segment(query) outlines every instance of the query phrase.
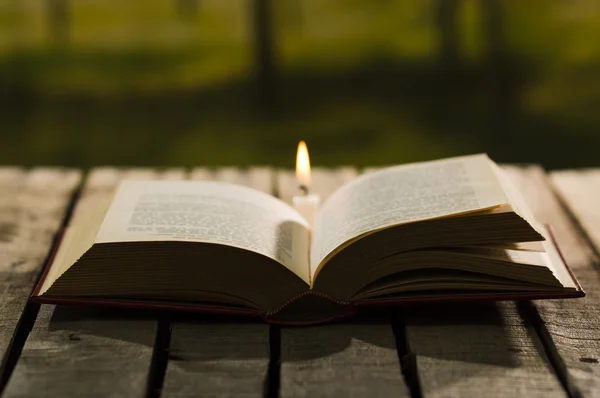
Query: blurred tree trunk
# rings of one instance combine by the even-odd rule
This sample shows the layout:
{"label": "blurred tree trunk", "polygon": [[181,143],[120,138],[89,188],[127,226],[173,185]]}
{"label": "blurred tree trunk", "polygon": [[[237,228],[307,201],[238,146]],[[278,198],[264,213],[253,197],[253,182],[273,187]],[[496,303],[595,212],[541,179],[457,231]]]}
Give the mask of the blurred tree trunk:
{"label": "blurred tree trunk", "polygon": [[459,59],[459,42],[458,19],[459,0],[437,0],[436,19],[439,37],[439,57],[442,68],[446,70],[453,70],[457,67]]}
{"label": "blurred tree trunk", "polygon": [[261,103],[269,108],[273,106],[275,102],[277,73],[275,59],[275,38],[272,31],[273,25],[273,4],[272,0],[252,0],[253,30],[254,60],[256,71],[259,99]]}
{"label": "blurred tree trunk", "polygon": [[508,57],[504,35],[502,0],[482,0],[482,21],[484,33],[486,74],[492,126],[491,130],[498,139],[506,139],[511,132],[515,130],[513,124],[516,114],[516,100],[517,92],[515,70]]}

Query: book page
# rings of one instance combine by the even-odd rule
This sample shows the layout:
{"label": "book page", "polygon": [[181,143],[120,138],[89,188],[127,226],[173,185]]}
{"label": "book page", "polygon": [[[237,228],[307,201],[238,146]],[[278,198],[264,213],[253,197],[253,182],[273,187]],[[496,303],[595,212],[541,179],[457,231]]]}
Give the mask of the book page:
{"label": "book page", "polygon": [[494,169],[512,208],[517,214],[526,220],[538,232],[543,235],[545,228],[537,222],[532,212],[529,208],[525,200],[513,182],[505,171],[495,164],[493,164]]}
{"label": "book page", "polygon": [[143,181],[125,180],[120,184],[94,243],[150,241],[180,241],[203,242],[227,245],[259,253],[277,261],[292,271],[306,282],[310,283],[308,263],[309,231],[307,221],[289,205],[269,195],[247,187],[219,182],[171,181]]}
{"label": "book page", "polygon": [[315,221],[311,251],[311,275],[315,277],[319,266],[328,256],[345,243],[373,231],[406,223],[484,210],[507,204],[507,199],[493,169],[493,163],[486,155],[482,154],[392,167],[365,175],[345,185],[332,195],[324,204]]}
{"label": "book page", "polygon": [[80,214],[76,222],[67,227],[60,242],[59,249],[50,267],[50,271],[46,277],[39,294],[45,293],[55,280],[67,270],[84,254],[93,246],[97,234],[110,204],[110,200],[102,200],[94,207],[85,212]]}

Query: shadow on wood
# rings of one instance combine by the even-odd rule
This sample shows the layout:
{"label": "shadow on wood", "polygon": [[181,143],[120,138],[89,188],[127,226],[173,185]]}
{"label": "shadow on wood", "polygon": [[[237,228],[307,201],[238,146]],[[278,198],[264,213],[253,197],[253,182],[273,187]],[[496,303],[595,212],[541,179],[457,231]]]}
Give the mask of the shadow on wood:
{"label": "shadow on wood", "polygon": [[[154,344],[153,336],[141,336],[136,330],[129,334],[124,327],[112,328],[110,323],[114,322],[167,320],[171,322],[180,322],[195,330],[205,329],[210,337],[210,330],[217,330],[219,325],[226,325],[233,334],[227,337],[230,350],[217,350],[218,354],[201,356],[204,360],[209,361],[219,358],[247,358],[264,357],[267,353],[254,350],[247,340],[241,338],[244,333],[264,324],[260,321],[220,315],[202,314],[173,314],[157,311],[143,311],[115,310],[70,306],[58,306],[53,309],[52,317],[48,329],[52,332],[64,331],[73,340],[81,339],[79,335],[84,330],[86,334],[150,346]],[[381,347],[395,348],[393,341],[386,339],[378,339],[377,334],[369,333],[369,326],[389,325],[389,310],[368,309],[367,313],[359,312],[352,322],[341,322],[331,325],[295,328],[302,334],[302,330],[322,328],[327,334],[334,330],[335,339],[324,338],[322,345],[319,340],[311,341],[312,348],[307,351],[287,352],[290,361],[327,356],[346,349],[353,338]],[[170,359],[185,362],[185,357],[172,351]],[[236,329],[240,334],[240,341],[245,344],[235,344]],[[71,324],[77,324],[77,329],[71,328]],[[345,328],[349,325],[358,325],[358,327]],[[88,326],[81,329],[82,323]],[[212,344],[202,344],[207,347]]]}
{"label": "shadow on wood", "polygon": [[[282,342],[282,358],[288,362],[302,361],[324,357],[343,351],[355,340],[361,341],[376,347],[395,349],[395,341],[389,337],[393,335],[389,323],[389,314],[388,310],[369,309],[368,314],[359,314],[349,322],[341,322],[332,324],[294,328],[285,328],[290,336]],[[310,339],[305,338],[310,335]]]}
{"label": "shadow on wood", "polygon": [[153,347],[155,337],[154,333],[140,333],[139,328],[127,328],[127,322],[153,322],[157,319],[150,314],[138,311],[112,310],[72,306],[55,306],[48,327],[48,332],[63,332],[68,335],[69,340],[78,341],[84,338],[82,335],[90,335],[122,341],[125,341],[149,347]]}
{"label": "shadow on wood", "polygon": [[[417,330],[421,334],[433,332],[440,335],[431,337],[430,344],[419,347],[418,354],[422,356],[441,359],[445,360],[498,365],[508,367],[519,366],[513,355],[510,341],[511,337],[511,319],[506,318],[495,303],[459,303],[455,304],[436,304],[418,305],[402,308],[402,315],[406,323]],[[466,336],[460,332],[464,328],[476,329],[483,326],[481,333],[470,333]],[[465,345],[480,346],[480,350],[464,350]],[[490,325],[503,326],[486,330],[485,327]],[[442,344],[447,348],[440,351],[438,344]],[[494,351],[495,355],[489,356],[490,349]],[[485,333],[490,331],[494,333]]]}

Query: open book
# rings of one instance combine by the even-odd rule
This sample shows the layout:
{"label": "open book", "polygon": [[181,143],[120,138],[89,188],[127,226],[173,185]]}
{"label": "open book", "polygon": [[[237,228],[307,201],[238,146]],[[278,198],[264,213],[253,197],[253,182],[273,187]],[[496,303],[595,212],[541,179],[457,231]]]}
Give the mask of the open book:
{"label": "open book", "polygon": [[544,226],[538,224],[504,172],[484,154],[390,167],[361,176],[341,187],[319,209],[312,228],[294,208],[274,197],[246,187],[224,183],[184,181],[122,181],[109,206],[87,214],[87,219],[67,228],[58,249],[33,295],[36,300],[49,303],[81,303],[134,307],[174,308],[201,311],[260,315],[270,321],[286,323],[311,323],[348,315],[358,305],[379,305],[412,301],[485,300],[581,297],[584,293],[568,269]]}

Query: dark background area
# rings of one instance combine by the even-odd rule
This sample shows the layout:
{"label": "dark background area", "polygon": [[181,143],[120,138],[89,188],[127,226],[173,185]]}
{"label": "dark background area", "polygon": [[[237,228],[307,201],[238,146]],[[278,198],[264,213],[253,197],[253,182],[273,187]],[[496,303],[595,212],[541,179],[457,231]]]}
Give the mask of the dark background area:
{"label": "dark background area", "polygon": [[498,162],[540,162],[548,168],[600,166],[600,2],[589,0],[560,1],[438,0],[159,0],[131,1],[101,0],[13,0],[0,6],[0,164],[73,166],[118,165],[176,166],[270,164],[293,168],[297,140],[305,139],[314,165],[382,165],[486,151]]}

